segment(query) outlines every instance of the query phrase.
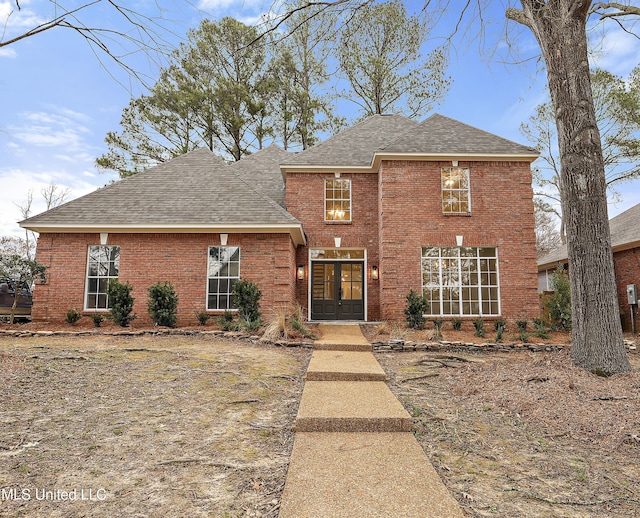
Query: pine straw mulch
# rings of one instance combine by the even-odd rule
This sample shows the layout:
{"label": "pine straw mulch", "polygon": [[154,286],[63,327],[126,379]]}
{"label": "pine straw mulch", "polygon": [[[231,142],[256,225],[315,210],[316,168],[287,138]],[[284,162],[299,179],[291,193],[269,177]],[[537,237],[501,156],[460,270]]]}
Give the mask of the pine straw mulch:
{"label": "pine straw mulch", "polygon": [[629,355],[634,371],[606,378],[599,377],[572,365],[568,347],[558,352],[532,353],[527,351],[484,354],[459,351],[444,354],[419,352],[380,353],[376,356],[391,378],[390,386],[414,418],[417,430],[416,435],[447,486],[470,516],[530,517],[551,516],[563,517],[640,516],[640,357],[634,350]]}

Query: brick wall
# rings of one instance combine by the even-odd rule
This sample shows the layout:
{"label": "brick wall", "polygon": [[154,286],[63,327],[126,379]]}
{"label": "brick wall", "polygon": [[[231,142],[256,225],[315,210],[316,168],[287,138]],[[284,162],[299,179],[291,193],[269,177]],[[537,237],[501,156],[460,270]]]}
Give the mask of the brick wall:
{"label": "brick wall", "polygon": [[471,215],[442,215],[441,167],[451,167],[451,162],[383,161],[380,170],[380,184],[381,314],[384,319],[402,318],[402,312],[406,305],[405,297],[411,288],[420,292],[422,287],[421,268],[421,246],[456,247],[456,236],[463,236],[463,246],[484,247],[498,247],[501,305],[502,315],[506,317],[532,317],[538,315],[537,273],[530,164],[523,162],[459,162],[459,167],[470,167],[471,203]]}
{"label": "brick wall", "polygon": [[[341,248],[363,248],[367,250],[367,265],[379,265],[377,173],[341,173],[341,179],[351,179],[352,199],[352,222],[324,222],[324,179],[335,177],[332,171],[325,173],[288,173],[286,185],[286,204],[288,212],[302,222],[307,239],[307,246],[299,247],[296,252],[296,263],[305,265],[307,272],[305,281],[296,283],[296,295],[300,304],[308,310],[308,272],[309,248],[335,248],[335,237],[341,237]],[[380,320],[378,281],[372,281],[367,273],[368,320]]]}
{"label": "brick wall", "polygon": [[[150,323],[146,306],[148,287],[157,282],[171,281],[174,285],[179,298],[178,313],[178,325],[190,325],[198,323],[194,313],[206,310],[208,246],[220,246],[220,234],[123,234],[109,233],[108,244],[121,246],[119,280],[133,285],[134,311],[142,323]],[[88,245],[100,245],[100,234],[41,234],[38,243],[37,260],[48,267],[46,284],[37,286],[34,292],[33,320],[63,321],[68,309],[83,310],[84,300]],[[257,283],[262,291],[261,309],[265,318],[271,309],[292,304],[295,296],[295,249],[288,234],[229,234],[227,245],[241,247],[240,273],[242,278]]]}
{"label": "brick wall", "polygon": [[[626,287],[630,284],[636,284],[640,289],[640,247],[630,249],[613,253],[618,298],[623,326],[626,331],[631,331],[631,326],[630,314],[631,308],[627,300]],[[640,327],[640,316],[637,305],[635,308],[635,324],[636,332]]]}
{"label": "brick wall", "polygon": [[[324,178],[333,178],[333,173],[291,173],[287,175],[287,210],[303,223],[309,246],[297,248],[296,263],[308,265],[308,248],[334,248],[334,237],[342,237],[342,248],[367,248],[368,266],[380,265],[380,281],[368,280],[368,320],[401,320],[406,303],[405,298],[410,289],[421,291],[421,246],[456,246],[456,235],[464,236],[464,246],[498,247],[502,316],[534,318],[538,313],[537,274],[530,164],[523,162],[459,162],[460,167],[470,167],[472,214],[468,216],[442,215],[440,167],[452,166],[450,162],[402,161],[383,161],[379,173],[342,173],[341,178],[352,179],[352,223],[324,222]],[[306,308],[308,299],[308,283],[297,282],[297,298]]]}

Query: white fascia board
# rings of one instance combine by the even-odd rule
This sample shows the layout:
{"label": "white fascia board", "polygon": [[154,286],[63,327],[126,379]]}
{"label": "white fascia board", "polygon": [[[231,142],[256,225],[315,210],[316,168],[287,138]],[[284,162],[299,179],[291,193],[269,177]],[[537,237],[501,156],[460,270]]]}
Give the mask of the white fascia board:
{"label": "white fascia board", "polygon": [[350,166],[346,166],[335,164],[316,165],[288,164],[280,166],[283,177],[288,173],[303,172],[318,172],[322,173],[337,172],[367,173],[377,171],[381,161],[386,160],[443,161],[450,161],[454,160],[461,161],[513,161],[533,163],[539,156],[538,154],[492,154],[472,153],[468,154],[444,153],[440,154],[432,153],[393,153],[375,152],[372,161],[369,165]]}
{"label": "white fascia board", "polygon": [[256,224],[218,225],[91,225],[65,224],[44,224],[24,225],[20,223],[20,227],[40,233],[94,233],[98,232],[119,233],[238,233],[289,233],[296,246],[306,245],[306,238],[301,224],[282,225]]}

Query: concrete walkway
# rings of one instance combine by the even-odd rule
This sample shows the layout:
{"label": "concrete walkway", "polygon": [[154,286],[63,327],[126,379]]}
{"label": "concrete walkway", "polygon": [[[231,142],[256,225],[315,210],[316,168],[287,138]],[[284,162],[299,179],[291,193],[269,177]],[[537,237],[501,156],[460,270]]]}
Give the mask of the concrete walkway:
{"label": "concrete walkway", "polygon": [[323,338],[315,342],[295,426],[296,434],[279,514],[279,518],[354,518],[377,517],[456,518],[466,516],[440,479],[414,436],[411,417],[385,384],[387,378],[357,324],[327,325],[321,327]]}

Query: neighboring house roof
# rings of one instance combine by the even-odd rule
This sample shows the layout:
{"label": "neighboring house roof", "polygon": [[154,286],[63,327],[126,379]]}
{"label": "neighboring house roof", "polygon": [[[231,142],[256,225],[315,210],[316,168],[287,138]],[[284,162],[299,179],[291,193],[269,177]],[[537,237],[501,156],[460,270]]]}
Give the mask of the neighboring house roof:
{"label": "neighboring house roof", "polygon": [[[633,248],[640,247],[640,204],[637,204],[624,212],[612,218],[609,222],[613,252],[625,250]],[[560,263],[566,262],[568,258],[567,246],[566,244],[537,260],[539,271],[548,269],[553,267]]]}
{"label": "neighboring house roof", "polygon": [[275,144],[273,144],[254,154],[245,157],[241,160],[228,165],[237,175],[259,191],[265,194],[275,201],[284,208],[285,206],[285,185],[280,170],[280,164],[292,155]]}
{"label": "neighboring house roof", "polygon": [[[261,153],[254,154],[246,170],[239,166],[228,166],[208,149],[200,148],[38,215],[20,222],[20,226],[39,232],[206,232],[289,232],[296,244],[303,244],[305,240],[301,223],[282,208],[277,202],[257,190],[259,182],[252,186],[245,178],[249,171],[259,167]],[[266,168],[273,167],[273,150],[264,150]]]}
{"label": "neighboring house roof", "polygon": [[399,115],[375,115],[345,131],[294,156],[280,165],[283,172],[308,169],[313,170],[335,167],[354,170],[376,170],[379,161],[385,158],[408,157],[421,159],[460,160],[523,160],[531,162],[537,158],[539,154],[535,149],[511,141],[436,113],[420,123]]}

